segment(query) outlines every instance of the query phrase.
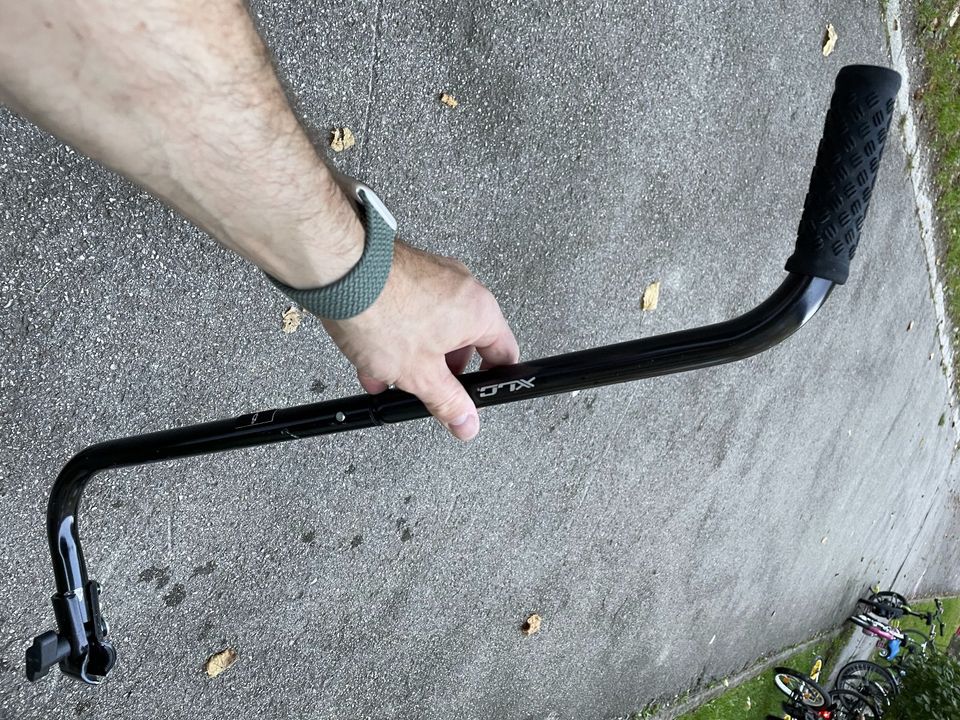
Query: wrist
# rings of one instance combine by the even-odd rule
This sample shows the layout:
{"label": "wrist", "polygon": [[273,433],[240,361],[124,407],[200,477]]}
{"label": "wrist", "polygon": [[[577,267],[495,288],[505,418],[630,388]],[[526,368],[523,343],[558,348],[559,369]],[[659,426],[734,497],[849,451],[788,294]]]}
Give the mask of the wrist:
{"label": "wrist", "polygon": [[272,240],[262,245],[263,254],[253,261],[270,275],[294,289],[310,289],[330,285],[346,275],[359,262],[364,250],[365,232],[353,206],[339,189],[334,186],[320,208],[309,214],[306,220],[284,230],[271,230]]}
{"label": "wrist", "polygon": [[352,222],[337,231],[324,224],[314,228],[306,228],[301,236],[286,241],[277,250],[275,259],[268,264],[259,264],[267,273],[290,287],[298,289],[311,289],[330,285],[345,276],[359,261],[363,253],[365,238],[363,227],[355,218]]}
{"label": "wrist", "polygon": [[361,257],[344,275],[332,282],[300,288],[294,287],[267,273],[271,280],[282,292],[316,316],[333,320],[350,318],[361,314],[377,301],[387,282],[393,262],[397,227],[396,220],[373,190],[364,184],[346,176],[337,175],[337,179],[343,190],[355,204],[362,221],[364,233]]}

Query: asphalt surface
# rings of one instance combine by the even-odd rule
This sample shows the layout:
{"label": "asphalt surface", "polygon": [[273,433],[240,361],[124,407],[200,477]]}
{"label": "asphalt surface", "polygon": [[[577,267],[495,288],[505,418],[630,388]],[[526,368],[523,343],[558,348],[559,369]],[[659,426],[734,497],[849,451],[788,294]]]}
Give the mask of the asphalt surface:
{"label": "asphalt surface", "polygon": [[[102,439],[358,392],[349,368],[312,319],[290,336],[279,332],[284,302],[255,271],[134,188],[4,110],[0,112],[0,444],[0,718],[613,718],[740,669],[757,657],[837,625],[862,587],[875,581],[926,594],[960,587],[954,428],[937,424],[949,403],[905,156],[896,137],[890,142],[852,276],[802,332],[763,355],[729,366],[484,411],[481,438],[464,448],[427,422],[107,473],[88,490],[82,518],[89,571],[99,582],[121,661],[105,686],[91,690],[55,673],[36,685],[22,680],[22,652],[33,634],[52,627],[52,581],[43,521],[48,488],[70,454]],[[321,138],[331,126],[351,126],[359,143],[334,161],[377,187],[412,243],[463,259],[497,295],[529,358],[724,320],[757,304],[779,283],[792,243],[834,76],[848,62],[886,63],[885,40],[876,2],[565,2],[417,3],[387,0],[349,5],[256,1],[256,15],[304,121]],[[227,646],[240,652],[240,662],[214,681],[203,675],[206,656]],[[640,313],[641,289],[655,279],[663,282],[659,309]],[[830,21],[841,36],[833,56],[820,55],[821,32]],[[539,634],[523,638],[519,625],[534,611],[544,618]],[[454,111],[437,103],[442,91],[461,101]]]}

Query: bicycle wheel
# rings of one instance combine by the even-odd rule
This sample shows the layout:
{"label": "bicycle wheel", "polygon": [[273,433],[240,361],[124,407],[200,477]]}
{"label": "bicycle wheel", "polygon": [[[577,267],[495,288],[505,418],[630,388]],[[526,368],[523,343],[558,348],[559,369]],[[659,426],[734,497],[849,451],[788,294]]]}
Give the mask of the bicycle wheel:
{"label": "bicycle wheel", "polygon": [[894,675],[890,670],[870,661],[864,660],[858,660],[847,663],[838,673],[834,685],[838,689],[850,689],[861,693],[879,701],[878,705],[884,706],[890,703],[893,697],[899,693],[900,687]]}
{"label": "bicycle wheel", "polygon": [[895,607],[901,607],[908,606],[906,598],[901,594],[891,591],[879,591],[881,592],[872,593],[869,598],[870,600]]}
{"label": "bicycle wheel", "polygon": [[821,709],[830,703],[830,696],[825,690],[809,677],[792,669],[778,666],[774,671],[774,683],[780,691],[792,699],[809,708],[816,709]]}
{"label": "bicycle wheel", "polygon": [[831,694],[834,701],[834,720],[867,720],[880,717],[881,715],[874,701],[862,693],[847,689],[834,689]]}
{"label": "bicycle wheel", "polygon": [[930,640],[927,634],[915,629],[900,629],[905,637],[905,641],[908,651],[923,655],[925,656],[930,645]]}
{"label": "bicycle wheel", "polygon": [[910,608],[904,596],[892,591],[881,591],[870,595],[868,604],[872,607],[874,613],[888,619],[894,619],[903,615],[905,608]]}

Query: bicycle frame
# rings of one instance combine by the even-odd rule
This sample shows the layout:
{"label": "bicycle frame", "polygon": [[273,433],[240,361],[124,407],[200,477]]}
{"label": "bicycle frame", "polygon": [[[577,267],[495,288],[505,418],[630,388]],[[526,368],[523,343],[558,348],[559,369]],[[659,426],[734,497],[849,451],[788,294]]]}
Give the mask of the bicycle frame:
{"label": "bicycle frame", "polygon": [[[835,285],[845,282],[872,192],[900,80],[897,74],[882,68],[852,66],[840,70],[800,225],[796,250],[787,262],[788,275],[764,303],[735,319],[713,325],[581,351],[463,375],[459,379],[478,408],[696,369],[742,360],[778,344],[804,325],[826,301]],[[47,531],[57,592],[52,599],[58,630],[38,635],[26,654],[27,678],[37,681],[58,663],[62,672],[91,684],[99,684],[117,660],[99,604],[100,585],[89,578],[80,540],[79,500],[95,475],[104,470],[349,431],[428,417],[428,411],[416,397],[395,389],[376,395],[361,395],[315,404],[257,412],[230,419],[104,442],[84,449],[67,463],[53,485],[47,512]]]}
{"label": "bicycle frame", "polygon": [[864,634],[869,635],[885,640],[903,640],[903,635],[897,629],[893,627],[862,615],[847,618],[852,622],[862,628]]}

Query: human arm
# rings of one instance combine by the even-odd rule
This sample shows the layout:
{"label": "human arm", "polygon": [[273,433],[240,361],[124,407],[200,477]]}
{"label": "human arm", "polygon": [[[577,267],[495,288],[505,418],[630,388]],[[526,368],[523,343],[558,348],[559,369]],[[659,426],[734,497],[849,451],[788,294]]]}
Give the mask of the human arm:
{"label": "human arm", "polygon": [[[276,77],[270,58],[243,4],[230,0],[146,0],[135,2],[119,0],[0,0],[0,100],[80,150],[147,189],[228,247],[288,285],[298,288],[322,287],[341,277],[360,259],[364,232],[353,210],[296,119]],[[516,362],[517,346],[494,298],[460,264],[397,243],[394,265],[380,299],[354,319],[323,323],[357,370],[364,388],[375,393],[390,384],[415,393],[458,438],[468,439],[476,433],[479,422],[472,402],[450,370],[460,371],[475,346],[489,365]]]}

